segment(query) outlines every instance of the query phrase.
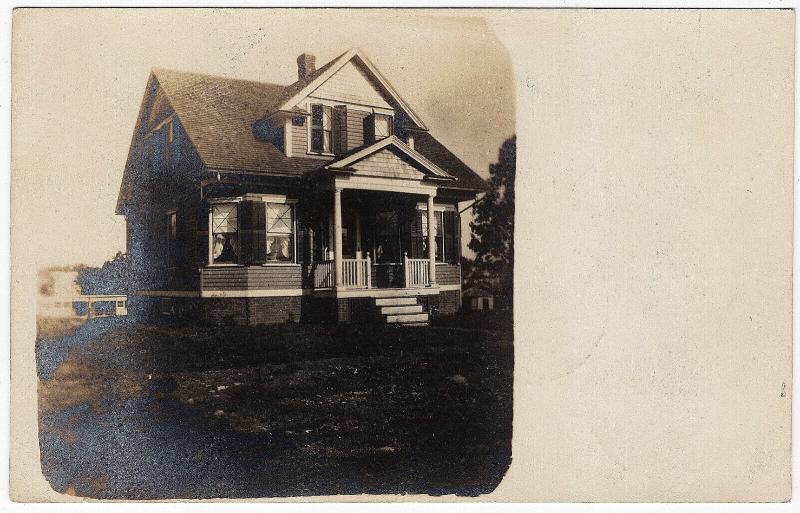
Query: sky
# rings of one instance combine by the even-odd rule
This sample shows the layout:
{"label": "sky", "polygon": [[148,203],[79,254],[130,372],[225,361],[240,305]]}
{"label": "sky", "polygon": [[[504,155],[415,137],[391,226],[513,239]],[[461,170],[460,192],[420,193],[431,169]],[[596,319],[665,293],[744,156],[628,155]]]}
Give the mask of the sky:
{"label": "sky", "polygon": [[[34,256],[37,267],[77,264],[99,265],[125,249],[125,218],[114,214],[115,203],[137,115],[151,68],[161,67],[245,79],[287,84],[296,80],[296,57],[303,52],[315,54],[318,67],[352,47],[360,47],[427,125],[432,133],[484,178],[503,141],[515,133],[514,94],[510,56],[485,20],[471,13],[429,12],[422,15],[408,11],[280,10],[106,9],[16,10],[13,20],[12,86],[12,221],[29,228],[30,237],[24,241],[26,253]],[[468,242],[468,218],[464,218],[464,245]]]}

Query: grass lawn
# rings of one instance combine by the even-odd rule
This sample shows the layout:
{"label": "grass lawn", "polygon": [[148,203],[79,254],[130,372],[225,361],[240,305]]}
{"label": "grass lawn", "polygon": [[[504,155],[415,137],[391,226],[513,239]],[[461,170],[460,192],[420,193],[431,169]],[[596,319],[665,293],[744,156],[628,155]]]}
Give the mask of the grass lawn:
{"label": "grass lawn", "polygon": [[414,493],[476,495],[494,490],[510,464],[513,352],[510,329],[500,322],[497,329],[454,328],[459,322],[444,320],[443,325],[419,328],[295,325],[215,328],[137,324],[98,318],[65,339],[38,342],[40,432],[43,472],[56,491],[91,497],[132,499],[238,497],[378,493]]}

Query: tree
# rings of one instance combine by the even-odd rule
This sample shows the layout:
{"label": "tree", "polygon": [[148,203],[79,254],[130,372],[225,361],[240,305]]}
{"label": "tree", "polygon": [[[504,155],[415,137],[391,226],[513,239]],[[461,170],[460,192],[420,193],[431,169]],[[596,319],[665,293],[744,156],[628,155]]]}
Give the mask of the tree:
{"label": "tree", "polygon": [[77,280],[83,294],[126,294],[135,290],[136,285],[127,254],[122,252],[118,252],[112,260],[105,262],[101,268],[93,267],[88,267],[82,268],[79,272]]}
{"label": "tree", "polygon": [[484,197],[477,201],[473,208],[474,220],[469,224],[473,234],[468,247],[476,253],[473,274],[473,279],[478,279],[482,276],[490,276],[499,278],[499,288],[501,293],[505,295],[510,305],[513,295],[513,271],[514,253],[513,236],[514,232],[515,194],[514,186],[516,167],[516,135],[504,141],[501,147],[497,163],[490,165],[489,174],[489,188]]}

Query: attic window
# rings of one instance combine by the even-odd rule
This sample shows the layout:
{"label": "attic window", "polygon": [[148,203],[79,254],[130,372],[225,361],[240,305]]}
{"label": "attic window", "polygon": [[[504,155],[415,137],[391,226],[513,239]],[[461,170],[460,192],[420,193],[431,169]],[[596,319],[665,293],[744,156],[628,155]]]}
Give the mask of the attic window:
{"label": "attic window", "polygon": [[310,151],[314,153],[323,153],[330,154],[332,149],[332,107],[327,105],[313,104],[311,108],[310,141]]}
{"label": "attic window", "polygon": [[375,141],[380,140],[388,137],[392,135],[391,116],[380,114],[375,114]]}
{"label": "attic window", "polygon": [[367,144],[372,144],[393,135],[393,129],[392,116],[386,114],[374,113],[364,119],[364,139]]}

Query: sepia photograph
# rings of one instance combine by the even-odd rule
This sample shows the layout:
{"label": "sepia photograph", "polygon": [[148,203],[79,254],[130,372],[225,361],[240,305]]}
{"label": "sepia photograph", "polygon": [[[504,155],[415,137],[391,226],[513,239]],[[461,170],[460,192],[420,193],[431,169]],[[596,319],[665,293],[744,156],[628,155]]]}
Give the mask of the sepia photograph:
{"label": "sepia photograph", "polygon": [[[183,26],[192,45],[203,22],[214,23],[213,48],[174,47],[174,31],[157,26],[163,12],[20,11],[20,24],[44,18],[79,33],[60,53],[67,62],[46,72],[61,79],[50,107],[74,122],[70,136],[94,142],[71,155],[87,175],[102,176],[102,186],[89,190],[70,173],[53,173],[49,194],[61,189],[66,195],[50,206],[60,234],[46,237],[53,251],[37,272],[36,350],[39,445],[43,475],[55,492],[81,497],[111,499],[231,498],[383,493],[478,496],[494,490],[511,462],[513,358],[512,312],[515,139],[509,56],[480,17],[420,18],[420,25],[399,55],[391,39],[375,45],[375,25],[386,26],[388,13],[369,16],[375,23],[349,22],[331,31],[326,12],[199,11],[195,27],[165,11],[167,23]],[[127,32],[109,41],[107,30],[88,30],[109,23],[132,23]],[[63,104],[58,99],[87,81],[95,85]],[[79,77],[66,71],[70,59],[86,60]],[[477,41],[452,47],[464,31]],[[100,114],[93,106],[111,101],[115,107]],[[493,67],[476,66],[476,51]],[[104,43],[118,47],[112,56],[103,54]]]}

